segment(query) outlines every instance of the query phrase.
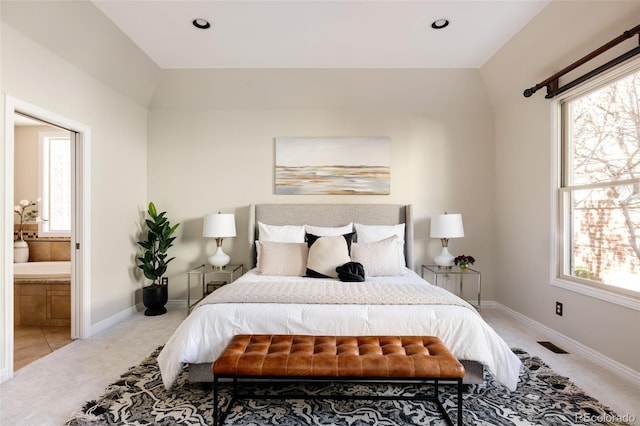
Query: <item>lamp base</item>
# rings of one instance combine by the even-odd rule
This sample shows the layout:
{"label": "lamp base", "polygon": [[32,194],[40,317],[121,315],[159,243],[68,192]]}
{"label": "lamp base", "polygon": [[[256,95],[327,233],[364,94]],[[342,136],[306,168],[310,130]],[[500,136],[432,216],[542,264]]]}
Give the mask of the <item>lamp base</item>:
{"label": "lamp base", "polygon": [[443,247],[441,252],[439,255],[434,258],[434,263],[435,261],[436,265],[444,267],[453,266],[454,262],[454,256],[451,255],[447,247]]}
{"label": "lamp base", "polygon": [[230,256],[225,254],[221,246],[218,246],[216,252],[208,258],[208,262],[217,269],[220,270],[230,262]]}

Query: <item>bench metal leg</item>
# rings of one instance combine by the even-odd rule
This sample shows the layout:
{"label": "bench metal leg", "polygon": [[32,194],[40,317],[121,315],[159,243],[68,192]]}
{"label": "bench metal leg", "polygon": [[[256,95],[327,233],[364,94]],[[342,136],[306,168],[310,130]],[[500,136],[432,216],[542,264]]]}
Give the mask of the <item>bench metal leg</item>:
{"label": "bench metal leg", "polygon": [[213,388],[213,425],[216,426],[218,425],[218,414],[219,396],[218,381],[218,377],[214,375]]}
{"label": "bench metal leg", "polygon": [[457,388],[458,397],[457,410],[457,418],[458,416],[457,422],[459,426],[462,426],[463,398],[463,386],[462,379],[458,379]]}
{"label": "bench metal leg", "polygon": [[219,405],[219,385],[218,376],[214,375],[213,384],[213,425],[216,426],[223,425],[224,421],[238,398],[237,387],[237,378],[233,377],[233,387],[232,396],[230,401],[227,407],[223,410]]}
{"label": "bench metal leg", "polygon": [[426,400],[427,401],[434,403],[437,409],[441,415],[444,419],[446,424],[449,426],[454,426],[440,399],[439,392],[439,380],[434,378],[433,383],[433,397],[427,397]]}
{"label": "bench metal leg", "polygon": [[[238,399],[250,398],[265,399],[296,399],[300,398],[305,399],[367,399],[378,400],[382,399],[403,400],[415,400],[420,398],[412,397],[404,398],[399,396],[393,397],[370,395],[352,396],[354,395],[265,395],[248,395],[238,393],[238,377],[232,377],[232,397],[226,409],[222,410],[219,406],[219,387],[218,376],[214,376],[213,387],[214,398],[213,417],[213,423],[215,426],[222,425],[225,419],[233,406]],[[435,403],[438,410],[443,417],[447,425],[452,426],[454,424],[444,407],[440,399],[439,386],[440,384],[438,379],[433,379],[434,392],[432,397],[427,397],[426,400]],[[463,426],[463,390],[464,386],[461,379],[455,379],[457,391],[457,426]],[[358,381],[346,380],[344,382],[358,383]]]}

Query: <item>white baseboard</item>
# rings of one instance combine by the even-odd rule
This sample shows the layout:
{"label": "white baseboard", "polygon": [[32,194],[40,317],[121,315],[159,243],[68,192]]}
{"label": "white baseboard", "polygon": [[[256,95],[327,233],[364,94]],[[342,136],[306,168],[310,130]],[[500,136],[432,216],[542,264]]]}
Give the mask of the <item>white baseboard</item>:
{"label": "white baseboard", "polygon": [[90,337],[107,330],[114,326],[120,322],[133,315],[137,310],[135,305],[120,312],[97,323],[90,326],[88,336],[86,337]]}
{"label": "white baseboard", "polygon": [[491,306],[502,311],[517,320],[547,336],[552,340],[568,350],[607,368],[640,386],[640,372],[634,370],[625,365],[618,362],[569,337],[562,334],[514,310],[496,302],[486,302],[482,301],[483,306]]}
{"label": "white baseboard", "polygon": [[169,308],[182,308],[187,309],[187,300],[185,299],[176,299],[174,300],[168,300],[167,304],[165,306]]}
{"label": "white baseboard", "polygon": [[[106,330],[138,312],[144,311],[145,307],[141,302],[137,304],[91,326],[89,332],[89,337]],[[184,308],[186,311],[187,299],[181,300],[169,300],[165,306],[168,308]]]}

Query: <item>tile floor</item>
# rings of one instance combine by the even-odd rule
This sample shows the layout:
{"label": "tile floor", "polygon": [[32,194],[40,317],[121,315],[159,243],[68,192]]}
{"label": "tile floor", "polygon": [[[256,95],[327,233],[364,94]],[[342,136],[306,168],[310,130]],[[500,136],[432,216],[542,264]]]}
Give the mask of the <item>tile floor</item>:
{"label": "tile floor", "polygon": [[72,342],[70,335],[70,326],[64,326],[60,327],[54,326],[22,326],[14,328],[14,372],[36,360],[43,357],[64,346]]}

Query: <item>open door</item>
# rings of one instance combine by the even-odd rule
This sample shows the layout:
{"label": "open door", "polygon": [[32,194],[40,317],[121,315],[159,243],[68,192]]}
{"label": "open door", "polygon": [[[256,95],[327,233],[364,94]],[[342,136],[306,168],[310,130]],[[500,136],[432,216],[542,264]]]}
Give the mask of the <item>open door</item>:
{"label": "open door", "polygon": [[3,261],[4,272],[0,290],[2,294],[2,308],[0,342],[2,349],[0,361],[0,382],[7,380],[13,376],[13,334],[14,320],[13,261],[13,214],[14,192],[14,157],[15,147],[14,130],[16,113],[36,119],[57,127],[69,130],[71,137],[72,178],[71,219],[72,223],[71,244],[71,338],[88,338],[90,327],[90,296],[89,291],[90,261],[90,213],[89,183],[90,159],[90,131],[89,127],[68,118],[14,98],[5,94],[4,124],[5,140],[2,208],[5,219],[3,225],[3,249],[6,254]]}

